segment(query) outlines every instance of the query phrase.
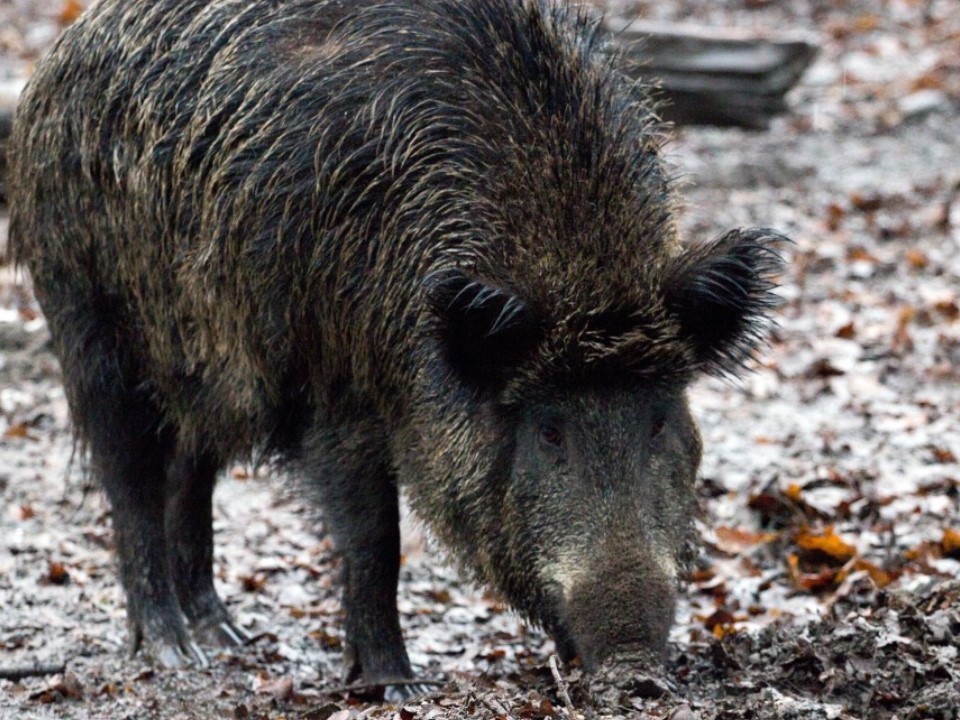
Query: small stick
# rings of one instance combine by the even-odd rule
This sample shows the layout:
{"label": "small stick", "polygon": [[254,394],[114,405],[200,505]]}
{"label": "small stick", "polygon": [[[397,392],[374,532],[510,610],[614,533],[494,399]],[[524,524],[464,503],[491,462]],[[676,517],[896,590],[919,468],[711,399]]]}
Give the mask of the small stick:
{"label": "small stick", "polygon": [[38,664],[27,666],[19,666],[4,668],[0,668],[0,679],[15,681],[31,677],[41,677],[63,673],[66,666],[64,662],[59,664],[43,665]]}
{"label": "small stick", "polygon": [[485,695],[481,695],[482,702],[499,717],[501,716],[509,720],[516,720],[513,717],[501,703],[491,696]]}
{"label": "small stick", "polygon": [[568,713],[573,717],[576,717],[576,712],[568,692],[568,683],[563,678],[560,672],[558,657],[553,653],[549,658],[548,662],[560,696]]}
{"label": "small stick", "polygon": [[399,679],[395,680],[386,680],[374,683],[362,682],[325,688],[320,691],[324,694],[329,695],[383,688],[389,686],[414,686],[418,685],[431,686],[442,686],[447,683],[444,681],[435,681],[419,679]]}

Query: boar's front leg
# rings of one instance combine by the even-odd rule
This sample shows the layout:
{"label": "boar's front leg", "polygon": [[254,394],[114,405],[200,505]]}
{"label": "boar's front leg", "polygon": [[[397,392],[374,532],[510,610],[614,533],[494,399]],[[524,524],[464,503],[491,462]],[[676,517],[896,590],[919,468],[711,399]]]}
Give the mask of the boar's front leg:
{"label": "boar's front leg", "polygon": [[385,684],[387,700],[397,700],[421,690],[408,684],[389,686],[391,680],[410,680],[413,675],[400,628],[396,599],[400,560],[399,504],[396,479],[384,443],[387,431],[378,421],[354,422],[315,435],[308,443],[308,455],[313,461],[307,470],[318,486],[326,526],[342,559],[343,605],[345,612],[344,682],[351,683],[361,680],[371,685]]}
{"label": "boar's front leg", "polygon": [[85,306],[77,300],[86,292],[75,288],[61,297],[50,293],[46,304],[52,335],[57,339],[70,408],[79,433],[89,446],[91,461],[110,502],[121,579],[126,596],[131,652],[135,653],[143,646],[165,667],[180,667],[193,663],[204,667],[209,663],[204,653],[191,639],[183,621],[180,606],[170,580],[164,522],[166,466],[173,450],[175,431],[165,424],[143,377],[136,373],[138,361],[127,346],[117,340],[122,319],[107,312],[108,305]]}
{"label": "boar's front leg", "polygon": [[214,543],[212,521],[212,499],[217,471],[221,463],[214,458],[202,453],[189,453],[181,450],[175,453],[167,469],[167,491],[165,513],[165,533],[171,579],[183,612],[189,620],[195,636],[203,642],[227,647],[242,645],[249,639],[248,634],[235,625],[215,590],[213,578]]}

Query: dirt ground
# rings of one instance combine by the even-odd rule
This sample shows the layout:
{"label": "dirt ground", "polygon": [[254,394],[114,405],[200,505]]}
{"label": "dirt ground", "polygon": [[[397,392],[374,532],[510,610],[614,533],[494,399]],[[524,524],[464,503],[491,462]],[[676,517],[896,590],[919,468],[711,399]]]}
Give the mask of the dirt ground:
{"label": "dirt ground", "polygon": [[[159,671],[141,657],[127,658],[124,604],[115,573],[108,508],[71,456],[69,423],[57,368],[26,277],[0,266],[0,676],[22,666],[53,666],[39,676],[0,680],[0,718],[309,718],[313,720],[579,717],[936,720],[960,719],[960,98],[960,19],[955,0],[653,0],[618,3],[614,11],[652,18],[759,29],[809,31],[821,41],[823,52],[790,98],[791,112],[763,132],[682,128],[669,149],[684,182],[683,232],[692,240],[707,239],[734,225],[770,225],[792,236],[777,332],[752,374],[739,382],[702,381],[691,393],[706,445],[701,482],[703,553],[686,586],[666,665],[653,670],[616,664],[591,677],[574,668],[558,668],[569,689],[569,705],[549,664],[553,643],[475,586],[465,585],[413,521],[406,523],[399,603],[413,663],[424,678],[437,681],[435,693],[396,709],[338,689],[341,633],[334,558],[319,521],[286,479],[240,466],[225,474],[215,495],[218,585],[239,623],[259,638],[240,650],[219,653],[209,670]],[[75,5],[61,0],[0,0],[0,61],[29,63],[70,19]],[[6,233],[6,214],[0,209],[0,237]]]}

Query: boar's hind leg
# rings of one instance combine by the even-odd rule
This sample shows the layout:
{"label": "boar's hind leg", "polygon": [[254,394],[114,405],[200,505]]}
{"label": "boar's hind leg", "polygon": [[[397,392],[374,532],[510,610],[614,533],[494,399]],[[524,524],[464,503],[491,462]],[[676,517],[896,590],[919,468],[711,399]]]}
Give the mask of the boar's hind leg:
{"label": "boar's hind leg", "polygon": [[[371,685],[385,684],[390,680],[406,680],[414,677],[401,635],[396,599],[400,559],[399,505],[396,479],[381,443],[386,431],[374,422],[372,428],[360,422],[352,428],[341,427],[322,438],[314,438],[313,457],[319,460],[318,467],[309,468],[318,486],[326,526],[343,561],[343,604],[346,616],[345,629],[344,680],[348,683],[360,680]],[[386,688],[388,701],[412,694],[411,685],[396,685]]]}
{"label": "boar's hind leg", "polygon": [[145,643],[158,662],[169,667],[180,667],[192,661],[205,666],[205,655],[191,640],[169,577],[164,527],[165,470],[173,444],[172,433],[162,425],[160,415],[134,370],[135,362],[124,353],[112,323],[103,321],[104,311],[100,309],[51,314],[51,328],[65,352],[61,356],[65,381],[75,423],[89,448],[92,465],[110,501],[120,576],[126,594],[131,653],[137,652]]}
{"label": "boar's hind leg", "polygon": [[196,636],[203,642],[227,647],[241,645],[249,639],[248,635],[234,624],[215,590],[213,579],[213,558],[212,497],[219,464],[214,458],[187,452],[177,452],[168,469],[165,520],[165,531],[171,578],[182,610],[190,622]]}

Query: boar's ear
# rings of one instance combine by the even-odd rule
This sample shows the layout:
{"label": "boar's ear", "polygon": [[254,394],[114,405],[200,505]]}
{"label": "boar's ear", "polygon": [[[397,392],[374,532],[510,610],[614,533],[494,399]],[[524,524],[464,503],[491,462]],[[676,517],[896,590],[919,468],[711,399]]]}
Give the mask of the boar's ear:
{"label": "boar's ear", "polygon": [[471,278],[456,270],[430,274],[425,282],[428,301],[438,321],[438,332],[450,366],[468,383],[479,386],[489,386],[503,380],[518,363],[534,349],[539,338],[538,328],[525,302],[515,295],[499,287]]}
{"label": "boar's ear", "polygon": [[788,241],[783,236],[769,229],[733,230],[712,242],[691,248],[671,261],[666,270],[664,289],[667,306],[679,320],[682,338],[692,344],[698,368],[715,375],[734,374],[741,369],[756,348],[764,339],[769,323],[768,312],[779,301],[772,291],[776,286],[775,278],[782,269],[783,261],[775,246]]}

